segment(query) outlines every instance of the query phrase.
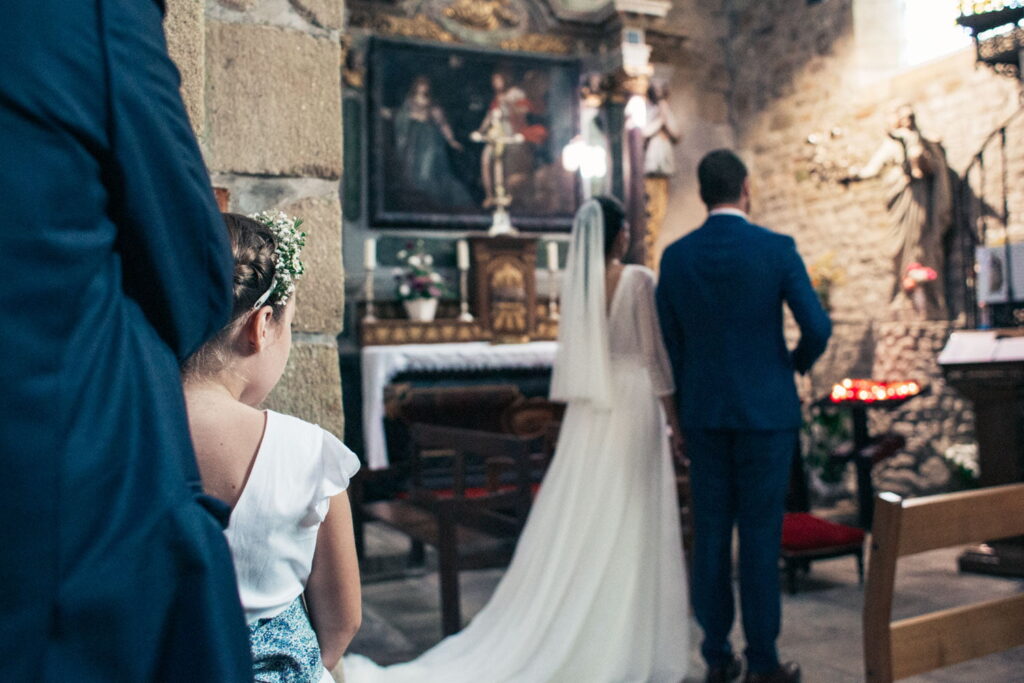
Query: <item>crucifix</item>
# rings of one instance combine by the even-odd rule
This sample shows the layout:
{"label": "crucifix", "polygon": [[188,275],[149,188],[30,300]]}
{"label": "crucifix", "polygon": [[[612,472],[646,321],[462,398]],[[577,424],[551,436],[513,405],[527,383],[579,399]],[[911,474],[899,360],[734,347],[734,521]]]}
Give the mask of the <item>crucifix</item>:
{"label": "crucifix", "polygon": [[504,156],[507,145],[523,143],[524,135],[517,133],[510,134],[504,121],[501,107],[494,107],[489,112],[481,128],[471,133],[469,138],[475,142],[484,143],[484,148],[481,160],[483,182],[487,196],[484,202],[484,208],[494,207],[492,223],[488,232],[489,236],[515,234],[507,209],[512,200],[504,185]]}

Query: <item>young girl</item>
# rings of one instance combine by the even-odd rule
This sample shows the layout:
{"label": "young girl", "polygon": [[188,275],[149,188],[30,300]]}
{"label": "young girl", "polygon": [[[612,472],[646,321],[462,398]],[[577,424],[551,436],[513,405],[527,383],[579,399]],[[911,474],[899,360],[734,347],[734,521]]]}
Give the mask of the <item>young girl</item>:
{"label": "young girl", "polygon": [[193,441],[206,492],[232,507],[226,534],[231,549],[242,603],[249,626],[256,681],[332,681],[330,674],[358,628],[361,617],[360,587],[349,502],[345,490],[359,465],[357,457],[332,434],[300,419],[257,408],[281,377],[291,350],[291,323],[295,312],[294,283],[303,270],[299,255],[305,235],[297,230],[299,222],[282,214],[263,214],[250,218],[233,214],[224,214],[234,257],[234,302],[231,322],[187,361],[184,372],[185,395]]}

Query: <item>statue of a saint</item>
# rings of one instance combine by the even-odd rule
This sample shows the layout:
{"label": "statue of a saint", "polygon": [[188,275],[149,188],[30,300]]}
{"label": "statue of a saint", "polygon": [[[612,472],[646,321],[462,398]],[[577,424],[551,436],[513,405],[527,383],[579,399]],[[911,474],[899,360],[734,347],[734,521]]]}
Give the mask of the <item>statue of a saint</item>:
{"label": "statue of a saint", "polygon": [[648,121],[642,130],[646,141],[644,171],[647,177],[672,177],[676,171],[673,146],[677,144],[681,138],[680,128],[669,106],[667,84],[663,81],[653,81],[648,90]]}
{"label": "statue of a saint", "polygon": [[673,148],[681,139],[680,128],[669,106],[667,84],[663,81],[657,80],[652,82],[648,90],[648,121],[642,130],[645,140],[644,169],[648,219],[646,223],[645,245],[646,265],[655,269],[655,248],[667,211],[669,188],[669,178],[675,174],[676,168]]}
{"label": "statue of a saint", "polygon": [[893,257],[895,280],[892,305],[896,312],[909,310],[919,319],[946,319],[947,315],[944,280],[945,263],[944,238],[953,223],[953,180],[941,143],[924,137],[918,128],[913,110],[910,105],[902,105],[896,109],[894,125],[888,132],[888,138],[864,167],[851,169],[848,181],[863,180],[881,175],[888,186],[888,210],[891,221],[891,228],[886,240],[886,251]]}

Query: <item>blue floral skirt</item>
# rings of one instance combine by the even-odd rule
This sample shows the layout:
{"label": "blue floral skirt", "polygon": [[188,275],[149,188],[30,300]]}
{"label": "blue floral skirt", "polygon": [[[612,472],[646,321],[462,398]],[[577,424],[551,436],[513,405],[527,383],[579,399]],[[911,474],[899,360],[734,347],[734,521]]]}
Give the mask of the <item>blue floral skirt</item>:
{"label": "blue floral skirt", "polygon": [[250,642],[252,651],[254,680],[258,683],[316,683],[321,680],[324,671],[317,639],[300,596],[281,613],[273,617],[259,620],[249,625]]}

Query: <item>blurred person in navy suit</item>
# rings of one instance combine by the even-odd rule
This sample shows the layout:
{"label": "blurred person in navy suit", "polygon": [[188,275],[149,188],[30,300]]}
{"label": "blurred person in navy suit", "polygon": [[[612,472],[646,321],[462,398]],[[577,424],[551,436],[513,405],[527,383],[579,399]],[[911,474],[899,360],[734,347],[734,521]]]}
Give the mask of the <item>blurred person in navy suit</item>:
{"label": "blurred person in navy suit", "polygon": [[[731,574],[731,542],[734,525],[739,531],[739,579],[743,626],[746,639],[747,682],[799,681],[800,669],[794,662],[779,663],[776,647],[781,621],[777,565],[788,476],[802,418],[793,372],[806,373],[825,349],[832,326],[815,293],[793,239],[750,223],[750,182],[745,164],[730,150],[717,150],[706,155],[697,168],[701,197],[710,212],[704,225],[670,245],[663,254],[656,297],[660,321],[677,386],[680,421],[690,461],[695,530],[692,563],[692,605],[704,635],[701,652],[708,666],[707,681],[730,681],[739,677],[742,664],[728,641],[735,613]],[[790,308],[802,335],[791,353],[783,336],[783,304]]]}
{"label": "blurred person in navy suit", "polygon": [[232,267],[224,228],[179,91],[179,74],[168,56],[161,24],[164,6],[155,0],[13,0],[4,3],[0,32],[0,235],[3,255],[0,290],[0,549],[0,624],[0,681],[251,681],[247,634],[222,525],[227,509],[201,494],[179,378],[179,363],[224,325],[230,313]]}

